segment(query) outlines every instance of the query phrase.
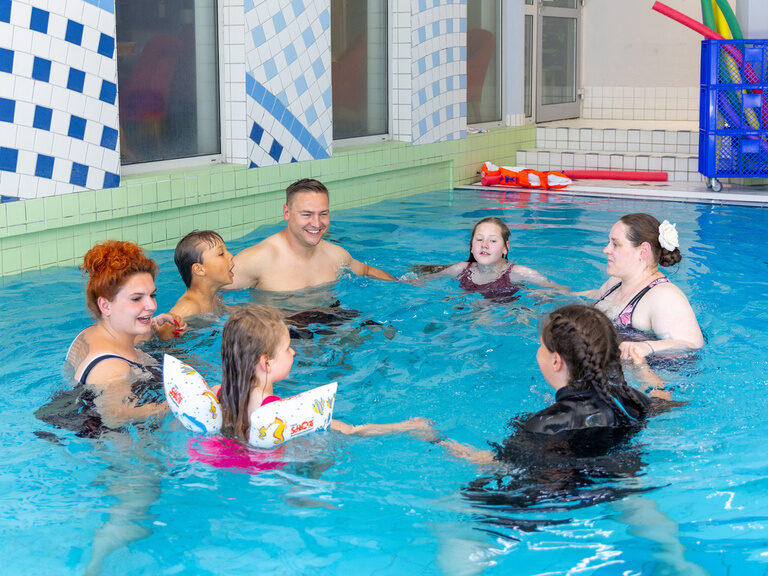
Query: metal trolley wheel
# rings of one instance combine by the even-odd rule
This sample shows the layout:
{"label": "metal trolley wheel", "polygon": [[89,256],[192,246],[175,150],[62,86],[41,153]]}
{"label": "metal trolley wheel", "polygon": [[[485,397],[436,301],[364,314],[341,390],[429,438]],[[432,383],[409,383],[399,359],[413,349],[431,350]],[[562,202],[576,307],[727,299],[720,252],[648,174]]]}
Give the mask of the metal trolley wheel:
{"label": "metal trolley wheel", "polygon": [[711,188],[714,192],[720,192],[722,189],[722,183],[716,178],[707,178],[706,180],[706,184],[707,188]]}

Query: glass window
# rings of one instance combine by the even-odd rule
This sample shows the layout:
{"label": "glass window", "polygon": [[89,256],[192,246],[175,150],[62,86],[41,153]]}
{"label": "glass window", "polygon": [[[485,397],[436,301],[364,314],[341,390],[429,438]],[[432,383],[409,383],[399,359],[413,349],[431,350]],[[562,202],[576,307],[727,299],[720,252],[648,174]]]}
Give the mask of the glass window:
{"label": "glass window", "polygon": [[387,32],[387,0],[331,0],[332,105],[333,109],[333,136],[334,140],[384,134],[388,133]]}
{"label": "glass window", "polygon": [[501,121],[501,0],[469,0],[467,7],[467,81],[468,124]]}
{"label": "glass window", "polygon": [[217,64],[216,0],[116,0],[116,17],[121,160],[123,165],[220,153],[220,139]]}

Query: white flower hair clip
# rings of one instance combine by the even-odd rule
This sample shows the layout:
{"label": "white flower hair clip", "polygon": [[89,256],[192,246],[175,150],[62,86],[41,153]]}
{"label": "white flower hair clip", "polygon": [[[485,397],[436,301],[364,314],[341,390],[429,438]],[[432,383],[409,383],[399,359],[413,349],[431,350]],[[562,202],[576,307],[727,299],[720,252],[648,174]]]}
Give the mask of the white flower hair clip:
{"label": "white flower hair clip", "polygon": [[676,229],[676,224],[671,224],[668,220],[664,220],[659,227],[659,242],[662,247],[671,252],[679,247],[679,242],[678,233]]}

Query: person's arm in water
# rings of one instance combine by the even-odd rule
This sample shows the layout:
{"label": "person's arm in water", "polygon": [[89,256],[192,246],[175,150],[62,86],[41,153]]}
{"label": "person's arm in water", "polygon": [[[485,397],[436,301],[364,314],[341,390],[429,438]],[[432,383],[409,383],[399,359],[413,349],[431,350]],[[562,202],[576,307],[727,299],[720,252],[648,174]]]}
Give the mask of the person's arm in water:
{"label": "person's arm in water", "polygon": [[467,261],[463,261],[450,265],[426,265],[416,267],[418,268],[428,268],[426,272],[422,271],[410,272],[402,276],[399,280],[416,285],[423,286],[425,281],[432,280],[441,277],[447,277],[456,278],[467,265]]}
{"label": "person's arm in water", "polygon": [[631,355],[634,368],[634,372],[640,381],[650,388],[648,395],[652,397],[659,398],[667,400],[671,400],[671,393],[665,389],[665,383],[652,368],[651,369],[644,357],[633,351]]}
{"label": "person's arm in water", "polygon": [[563,293],[570,293],[570,288],[552,281],[538,271],[522,265],[515,264],[512,272],[528,283],[535,284],[544,288],[548,288]]}
{"label": "person's arm in water", "polygon": [[420,417],[416,417],[405,421],[395,423],[383,424],[365,424],[354,426],[339,420],[333,419],[331,422],[331,429],[335,430],[347,435],[372,436],[378,436],[398,433],[409,432],[420,437],[429,436],[433,435],[431,424],[428,420]]}
{"label": "person's arm in water", "polygon": [[653,353],[662,352],[681,351],[702,348],[704,340],[694,312],[683,292],[676,286],[671,283],[665,283],[657,286],[646,294],[635,310],[635,316],[641,311],[647,311],[651,331],[660,338],[653,340],[646,340],[638,342],[622,342],[620,346],[623,359],[631,359],[633,352],[643,357]]}
{"label": "person's arm in water", "polygon": [[611,277],[599,288],[595,289],[581,291],[571,292],[571,295],[586,298],[593,300],[598,300],[600,296],[606,293],[609,289],[611,287],[618,283],[619,279]]}
{"label": "person's arm in water", "polygon": [[142,421],[152,417],[166,414],[168,410],[166,402],[144,404],[140,406],[136,404],[136,399],[131,391],[131,387],[134,381],[130,366],[123,359],[107,359],[98,363],[88,376],[88,385],[94,390],[96,395],[94,403],[105,424],[111,428],[117,428],[133,421]]}
{"label": "person's arm in water", "polygon": [[395,279],[392,275],[387,272],[369,265],[356,260],[344,249],[340,247],[336,248],[342,250],[342,265],[349,267],[356,276],[366,276],[381,280],[394,281]]}
{"label": "person's arm in water", "polygon": [[436,443],[445,447],[454,457],[466,460],[471,463],[485,465],[491,464],[496,460],[493,452],[486,450],[480,450],[468,444],[463,444],[451,439],[444,438]]}

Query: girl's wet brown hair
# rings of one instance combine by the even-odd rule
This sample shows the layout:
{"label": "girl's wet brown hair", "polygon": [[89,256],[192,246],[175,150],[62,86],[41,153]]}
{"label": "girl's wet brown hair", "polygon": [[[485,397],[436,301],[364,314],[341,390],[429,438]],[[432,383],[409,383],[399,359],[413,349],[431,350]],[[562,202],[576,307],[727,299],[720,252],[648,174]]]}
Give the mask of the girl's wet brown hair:
{"label": "girl's wet brown hair", "polygon": [[[639,406],[644,405],[638,392],[626,384],[622,368],[618,334],[613,324],[604,313],[594,307],[572,304],[560,308],[551,313],[545,322],[541,332],[542,342],[548,351],[558,353],[567,365],[570,379],[569,386],[579,390],[594,389],[598,396],[611,407],[615,405],[609,387],[618,386],[627,395],[636,400]],[[620,411],[616,411],[617,418],[626,423],[629,419]]]}
{"label": "girl's wet brown hair", "polygon": [[251,388],[255,384],[256,368],[262,355],[270,359],[275,356],[282,341],[288,334],[288,329],[277,311],[273,308],[261,305],[253,305],[239,308],[232,313],[225,323],[222,335],[221,353],[222,361],[222,376],[220,400],[223,418],[223,433],[247,442],[250,416],[247,409]]}

